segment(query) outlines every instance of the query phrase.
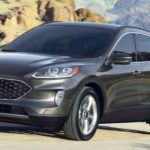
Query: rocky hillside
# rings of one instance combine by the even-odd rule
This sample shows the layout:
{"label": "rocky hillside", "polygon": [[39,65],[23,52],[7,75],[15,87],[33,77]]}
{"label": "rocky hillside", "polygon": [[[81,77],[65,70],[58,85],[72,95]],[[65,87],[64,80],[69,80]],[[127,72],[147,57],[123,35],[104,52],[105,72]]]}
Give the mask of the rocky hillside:
{"label": "rocky hillside", "polygon": [[18,36],[24,32],[38,25],[46,22],[59,21],[68,21],[75,22],[79,21],[96,22],[101,22],[103,23],[107,21],[102,17],[102,16],[91,10],[86,8],[82,8],[77,10],[75,8],[75,1],[73,0],[0,0],[0,45],[7,43],[11,41]]}

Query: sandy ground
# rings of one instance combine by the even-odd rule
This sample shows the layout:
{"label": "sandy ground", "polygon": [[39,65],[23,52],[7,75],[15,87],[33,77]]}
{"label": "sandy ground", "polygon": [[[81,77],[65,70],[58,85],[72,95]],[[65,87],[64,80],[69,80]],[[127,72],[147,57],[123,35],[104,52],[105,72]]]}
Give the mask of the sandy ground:
{"label": "sandy ground", "polygon": [[142,123],[120,124],[112,124],[100,125],[99,129],[97,131],[95,136],[91,141],[83,142],[79,142],[66,140],[63,134],[64,133],[54,134],[53,134],[46,130],[39,128],[35,127],[18,125],[14,124],[0,123],[0,150],[51,150],[49,149],[58,150],[150,150],[150,127],[148,124]]}

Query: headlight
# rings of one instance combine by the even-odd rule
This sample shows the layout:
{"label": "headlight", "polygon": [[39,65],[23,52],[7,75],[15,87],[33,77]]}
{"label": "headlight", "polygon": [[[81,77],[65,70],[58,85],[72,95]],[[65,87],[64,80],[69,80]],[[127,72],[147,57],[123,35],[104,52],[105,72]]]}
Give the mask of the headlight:
{"label": "headlight", "polygon": [[66,78],[71,77],[75,75],[79,72],[79,67],[46,67],[48,68],[44,68],[39,70],[31,76],[35,77],[33,78],[54,78],[52,79],[59,78]]}

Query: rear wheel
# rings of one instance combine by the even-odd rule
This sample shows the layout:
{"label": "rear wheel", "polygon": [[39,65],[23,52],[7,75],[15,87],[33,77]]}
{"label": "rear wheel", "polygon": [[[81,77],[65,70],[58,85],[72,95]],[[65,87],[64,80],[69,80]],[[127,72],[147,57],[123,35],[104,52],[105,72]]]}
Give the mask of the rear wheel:
{"label": "rear wheel", "polygon": [[96,131],[98,123],[99,115],[100,110],[98,97],[96,93],[93,89],[89,87],[86,87],[82,89],[76,99],[72,110],[68,119],[64,126],[64,131],[67,138],[75,140],[87,140],[91,139],[94,135]]}

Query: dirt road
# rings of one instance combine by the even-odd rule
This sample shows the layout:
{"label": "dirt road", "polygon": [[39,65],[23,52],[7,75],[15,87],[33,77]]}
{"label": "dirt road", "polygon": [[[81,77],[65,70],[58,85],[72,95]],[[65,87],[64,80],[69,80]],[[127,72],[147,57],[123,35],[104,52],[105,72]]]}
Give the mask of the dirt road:
{"label": "dirt road", "polygon": [[49,133],[48,131],[35,127],[16,125],[14,124],[0,123],[0,150],[150,150],[150,127],[148,124],[142,123],[120,124],[116,124],[102,125],[101,124],[95,136],[91,141],[83,142],[79,142],[66,140],[62,133],[56,134]]}

